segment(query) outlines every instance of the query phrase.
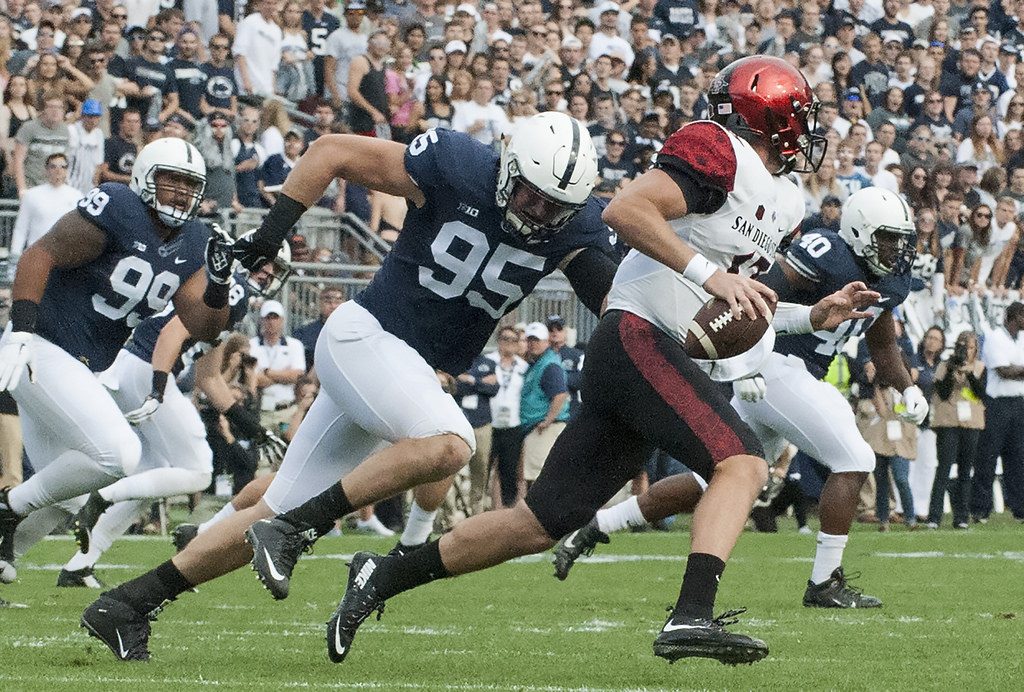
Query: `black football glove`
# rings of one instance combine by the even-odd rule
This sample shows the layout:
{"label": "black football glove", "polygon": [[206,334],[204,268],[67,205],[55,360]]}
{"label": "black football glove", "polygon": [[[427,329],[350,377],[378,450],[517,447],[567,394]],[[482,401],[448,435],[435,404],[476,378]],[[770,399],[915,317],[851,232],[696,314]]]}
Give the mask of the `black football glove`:
{"label": "black football glove", "polygon": [[225,285],[229,284],[232,272],[234,242],[228,233],[216,224],[212,224],[210,237],[206,247],[206,263],[209,280],[220,285]]}
{"label": "black football glove", "polygon": [[235,241],[233,248],[234,259],[243,267],[250,272],[258,270],[274,260],[280,249],[280,245],[272,243],[258,242],[254,239],[255,233],[249,233]]}

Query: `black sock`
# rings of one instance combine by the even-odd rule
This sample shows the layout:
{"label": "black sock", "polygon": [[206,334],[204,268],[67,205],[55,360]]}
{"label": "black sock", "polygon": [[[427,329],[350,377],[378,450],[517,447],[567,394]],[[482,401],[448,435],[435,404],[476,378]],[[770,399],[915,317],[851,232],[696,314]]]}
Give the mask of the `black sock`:
{"label": "black sock", "polygon": [[712,619],[719,581],[725,567],[725,562],[713,555],[702,553],[691,553],[688,558],[680,594],[674,611],[696,618]]}
{"label": "black sock", "polygon": [[146,614],[159,607],[166,601],[173,600],[182,593],[191,589],[193,585],[189,583],[173,563],[169,560],[152,570],[111,590],[111,594],[126,602],[141,614]]}
{"label": "black sock", "polygon": [[328,489],[299,506],[282,514],[281,518],[296,526],[303,526],[314,527],[319,538],[332,530],[335,521],[351,513],[355,509],[347,497],[341,483],[335,483]]}
{"label": "black sock", "polygon": [[385,558],[394,561],[387,570],[379,573],[377,586],[379,594],[385,599],[424,584],[450,576],[441,559],[438,541],[431,541],[421,548],[399,557]]}

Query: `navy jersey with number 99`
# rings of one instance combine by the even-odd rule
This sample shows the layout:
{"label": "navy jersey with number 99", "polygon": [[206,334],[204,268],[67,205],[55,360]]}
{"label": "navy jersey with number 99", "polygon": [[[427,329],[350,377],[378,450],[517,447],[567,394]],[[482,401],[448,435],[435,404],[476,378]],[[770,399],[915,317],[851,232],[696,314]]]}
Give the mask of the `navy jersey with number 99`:
{"label": "navy jersey with number 99", "polygon": [[105,233],[107,240],[100,257],[79,267],[53,270],[40,305],[37,332],[84,363],[94,372],[102,371],[110,365],[134,327],[145,319],[162,311],[182,284],[204,265],[208,228],[196,221],[187,222],[165,242],[161,237],[147,205],[123,183],[104,183],[79,202],[77,212]]}
{"label": "navy jersey with number 99", "polygon": [[612,234],[600,217],[605,204],[592,197],[584,209],[548,241],[531,244],[501,229],[502,216],[495,200],[499,159],[496,152],[465,134],[446,130],[431,130],[414,139],[405,152],[405,169],[423,192],[427,202],[419,209],[410,205],[400,237],[368,287],[354,299],[377,318],[384,329],[407,342],[433,367],[452,373],[464,373],[483,348],[500,318],[515,308],[543,277],[555,270],[563,258],[575,249],[591,246],[612,254]]}

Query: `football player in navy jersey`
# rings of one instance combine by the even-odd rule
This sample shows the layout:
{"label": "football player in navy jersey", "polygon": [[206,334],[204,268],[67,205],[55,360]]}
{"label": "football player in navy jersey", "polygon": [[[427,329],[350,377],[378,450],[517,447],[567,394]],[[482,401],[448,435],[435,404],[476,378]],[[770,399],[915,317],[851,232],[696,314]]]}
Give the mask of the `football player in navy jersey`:
{"label": "football player in navy jersey", "polygon": [[[803,219],[803,199],[786,174],[798,169],[816,170],[824,154],[823,141],[812,133],[817,105],[804,76],[781,59],[754,56],[731,63],[711,82],[710,99],[714,119],[686,124],[669,137],[654,167],[628,186],[610,203],[603,216],[633,249],[619,266],[608,296],[608,307],[590,340],[584,361],[581,409],[556,442],[524,501],[511,508],[471,516],[438,540],[402,556],[358,552],[351,561],[346,593],[327,626],[328,657],[336,663],[346,659],[358,628],[391,597],[434,580],[464,574],[549,548],[558,538],[587,523],[596,511],[641,470],[656,446],[698,468],[711,482],[694,517],[690,551],[678,599],[654,643],[654,653],[670,661],[686,657],[708,657],[726,664],[753,663],[769,654],[764,641],[726,630],[740,610],[713,617],[719,579],[768,470],[757,439],[708,375],[727,374],[727,380],[749,376],[770,353],[774,332],[768,328],[758,345],[732,358],[698,362],[688,356],[682,344],[695,314],[713,295],[730,303],[735,320],[769,315],[775,292],[753,278],[773,263],[775,246]],[[808,320],[825,327],[862,313],[854,307],[863,284],[853,284],[807,308]]]}
{"label": "football player in navy jersey", "polygon": [[[211,406],[222,413],[234,428],[254,442],[261,461],[275,469],[283,457],[286,443],[261,427],[258,417],[246,410],[223,384],[223,378],[208,376],[219,372],[222,360],[217,349],[222,339],[247,316],[250,295],[257,293],[267,299],[276,295],[290,271],[288,245],[284,246],[274,263],[247,277],[235,273],[229,293],[229,325],[214,341],[195,341],[171,308],[140,323],[112,366],[99,376],[130,423],[134,425],[142,443],[142,460],[138,472],[92,493],[71,524],[81,550],[65,566],[58,578],[57,586],[92,586],[92,569],[100,557],[137,517],[142,500],[190,494],[209,487],[212,471],[212,454],[206,439],[205,429],[195,406],[181,394],[171,373],[188,367],[196,370],[196,388],[205,395]],[[22,553],[26,548],[20,534],[32,517],[21,525],[16,536],[16,551]]]}
{"label": "football player in navy jersey", "polygon": [[[814,563],[803,601],[807,607],[852,608],[879,607],[880,600],[849,586],[841,561],[862,486],[875,464],[875,455],[858,430],[851,408],[836,387],[822,381],[834,356],[842,350],[847,340],[863,334],[878,373],[876,381],[903,391],[900,417],[919,425],[929,410],[920,389],[914,385],[896,343],[891,312],[907,298],[911,284],[916,231],[909,208],[899,195],[879,188],[867,188],[853,194],[843,207],[840,234],[820,229],[806,232],[762,280],[776,290],[781,300],[804,304],[817,300],[853,281],[863,281],[880,296],[876,304],[866,309],[867,316],[846,322],[834,329],[814,331],[803,315],[788,315],[792,327],[778,337],[774,351],[756,382],[745,380],[735,383],[733,405],[762,441],[768,459],[779,459],[788,441],[832,469],[819,500],[821,524]],[[587,526],[568,536],[555,551],[556,575],[563,580],[577,557],[608,541],[607,532],[693,510],[707,484],[695,474],[681,474],[655,483],[642,495],[600,512]]]}
{"label": "football player in navy jersey", "polygon": [[231,259],[231,240],[211,233],[195,220],[205,185],[205,165],[197,149],[182,140],[161,139],[145,147],[134,164],[131,186],[107,182],[92,191],[21,257],[14,282],[11,321],[0,345],[0,390],[9,389],[19,403],[26,450],[37,472],[28,482],[0,493],[0,560],[13,560],[13,532],[20,520],[35,510],[82,495],[134,472],[140,461],[140,442],[95,374],[109,367],[134,327],[172,302],[188,332],[202,339],[215,338],[226,322]]}
{"label": "football player in navy jersey", "polygon": [[[501,317],[516,307],[544,276],[561,267],[586,306],[598,312],[614,273],[609,230],[601,219],[602,204],[590,196],[597,172],[594,147],[581,124],[561,113],[545,113],[527,120],[498,153],[461,133],[431,129],[408,145],[345,134],[318,138],[293,170],[263,225],[252,237],[237,241],[235,257],[247,268],[261,266],[276,253],[296,221],[336,177],[408,199],[410,207],[401,236],[366,290],[330,315],[317,344],[316,363],[322,387],[263,500],[204,531],[169,562],[108,592],[85,611],[82,622],[121,659],[148,657],[149,612],[198,584],[244,565],[254,554],[241,538],[253,521],[286,513],[262,525],[272,530],[256,553],[265,558],[266,576],[282,595],[287,592],[287,578],[300,550],[332,527],[336,518],[417,485],[417,504],[428,510],[438,507],[453,474],[467,463],[476,441],[472,430],[453,398],[442,389],[434,370],[463,373],[483,348]],[[382,440],[393,443],[375,453]]]}

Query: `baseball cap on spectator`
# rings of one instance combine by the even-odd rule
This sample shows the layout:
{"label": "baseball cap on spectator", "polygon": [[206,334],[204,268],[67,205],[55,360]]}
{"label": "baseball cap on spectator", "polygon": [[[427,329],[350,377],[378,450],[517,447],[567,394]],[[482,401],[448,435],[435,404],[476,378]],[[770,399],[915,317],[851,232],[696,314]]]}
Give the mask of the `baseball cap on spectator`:
{"label": "baseball cap on spectator", "polygon": [[929,47],[929,43],[924,39],[917,39],[912,43],[912,48],[916,49],[920,48],[921,49],[926,49]]}
{"label": "baseball cap on spectator", "polygon": [[903,42],[902,38],[898,34],[890,32],[885,32],[883,37],[884,39],[883,43],[886,45],[894,43],[902,46]]}
{"label": "baseball cap on spectator", "polygon": [[552,314],[547,317],[545,321],[545,325],[549,330],[556,327],[560,329],[565,327],[565,319],[560,315],[556,314]]}
{"label": "baseball cap on spectator", "polygon": [[86,7],[78,7],[71,12],[70,17],[71,21],[75,21],[78,17],[85,17],[91,19],[93,15],[92,10]]}
{"label": "baseball cap on spectator", "polygon": [[842,207],[842,202],[837,196],[833,195],[828,195],[821,201],[821,206],[831,206]]}
{"label": "baseball cap on spectator", "polygon": [[582,42],[576,37],[572,35],[568,35],[563,39],[561,44],[562,48],[573,49],[581,49],[583,46]]}
{"label": "baseball cap on spectator", "polygon": [[286,314],[283,306],[279,301],[273,300],[266,300],[263,304],[260,310],[260,317],[264,318],[270,315],[275,315],[282,317]]}
{"label": "baseball cap on spectator", "polygon": [[84,116],[102,116],[102,107],[100,101],[96,99],[86,99],[82,105],[81,114]]}
{"label": "baseball cap on spectator", "polygon": [[549,332],[547,327],[543,323],[537,322],[533,322],[526,325],[525,332],[526,339],[534,338],[540,340],[549,340]]}
{"label": "baseball cap on spectator", "polygon": [[846,91],[844,99],[850,101],[854,100],[858,101],[862,100],[862,96],[859,88],[851,87]]}
{"label": "baseball cap on spectator", "polygon": [[972,88],[972,92],[974,93],[990,91],[988,86],[986,82],[982,81],[976,81]]}
{"label": "baseball cap on spectator", "polygon": [[496,41],[503,41],[507,44],[511,44],[513,36],[507,32],[499,30],[492,33],[489,38],[489,44],[493,45]]}
{"label": "baseball cap on spectator", "polygon": [[144,124],[144,130],[147,132],[159,132],[162,128],[162,123],[157,117],[153,117],[146,120]]}
{"label": "baseball cap on spectator", "polygon": [[1006,54],[1020,56],[1019,52],[1016,47],[1010,44],[1003,44],[1000,48],[1000,52]]}
{"label": "baseball cap on spectator", "polygon": [[63,4],[62,0],[46,0],[45,5],[46,8],[50,8],[60,6]]}
{"label": "baseball cap on spectator", "polygon": [[365,0],[349,0],[345,6],[345,11],[365,11],[367,8]]}
{"label": "baseball cap on spectator", "polygon": [[661,36],[660,41],[663,44],[669,41],[673,41],[679,44],[679,37],[674,34],[668,32],[664,32]]}
{"label": "baseball cap on spectator", "polygon": [[965,24],[960,27],[959,34],[962,35],[966,33],[976,33],[975,27],[969,24]]}
{"label": "baseball cap on spectator", "polygon": [[850,28],[855,28],[857,24],[856,20],[852,16],[848,15],[844,15],[840,21],[839,28],[849,27]]}
{"label": "baseball cap on spectator", "polygon": [[455,11],[458,12],[462,11],[468,14],[473,17],[478,21],[480,20],[480,16],[479,12],[477,8],[474,4],[468,3],[462,3],[457,6]]}
{"label": "baseball cap on spectator", "polygon": [[445,54],[451,54],[456,52],[469,53],[466,44],[461,40],[456,39],[448,42],[445,46]]}
{"label": "baseball cap on spectator", "polygon": [[612,0],[608,0],[600,4],[598,8],[598,15],[603,14],[607,12],[614,12],[617,14],[621,12],[621,8],[617,3]]}
{"label": "baseball cap on spectator", "polygon": [[967,160],[958,164],[957,163],[957,168],[961,169],[965,169],[972,168],[978,171],[979,167],[977,162],[972,160]]}

